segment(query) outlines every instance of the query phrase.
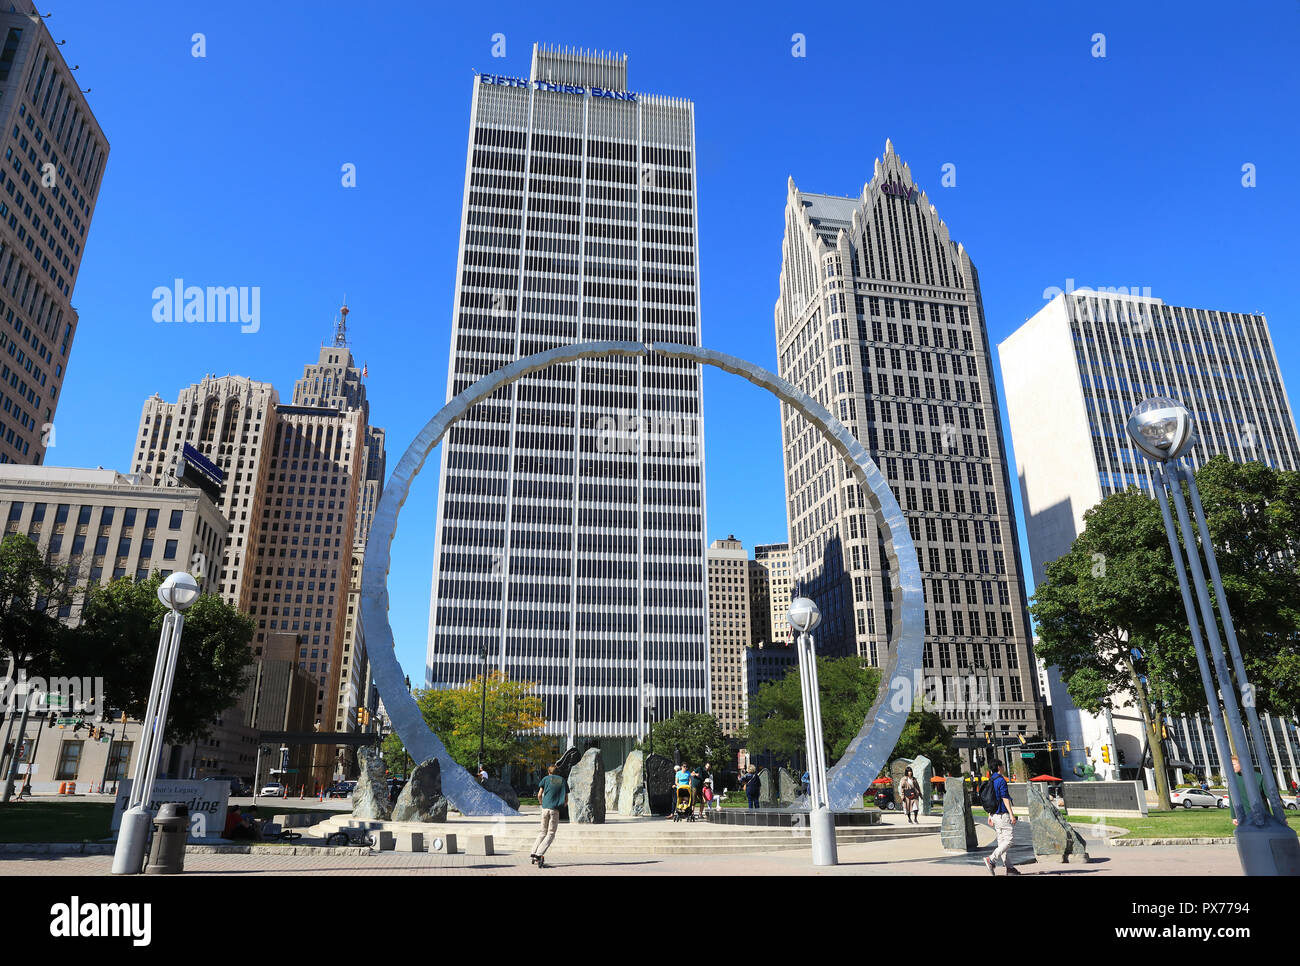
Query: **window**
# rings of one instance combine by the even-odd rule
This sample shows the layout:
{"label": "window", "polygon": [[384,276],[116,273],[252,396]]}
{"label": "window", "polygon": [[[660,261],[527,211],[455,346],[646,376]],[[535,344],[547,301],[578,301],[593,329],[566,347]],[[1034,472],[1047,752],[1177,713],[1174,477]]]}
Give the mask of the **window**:
{"label": "window", "polygon": [[108,536],[99,536],[96,540],[94,552],[97,557],[106,554],[108,545]]}
{"label": "window", "polygon": [[134,742],[124,742],[114,742],[109,757],[107,777],[109,781],[120,782],[129,777],[127,770]]}
{"label": "window", "polygon": [[159,513],[159,509],[148,509],[146,515],[146,528],[156,528],[158,521]]}
{"label": "window", "polygon": [[60,504],[56,510],[55,523],[57,524],[66,523],[70,508],[68,504]]}
{"label": "window", "polygon": [[14,522],[19,520],[22,514],[24,504],[16,500],[11,506],[8,517],[9,522]]}
{"label": "window", "polygon": [[173,539],[166,540],[164,551],[164,560],[172,560],[176,559],[178,541]]}
{"label": "window", "polygon": [[71,550],[71,554],[75,556],[84,552],[85,540],[85,535],[76,535],[74,538]]}
{"label": "window", "polygon": [[183,510],[174,510],[171,512],[170,519],[169,528],[175,530],[181,527],[183,516]]}
{"label": "window", "polygon": [[125,527],[132,527],[135,525],[137,512],[137,508],[131,507],[124,510],[123,525]]}
{"label": "window", "polygon": [[57,765],[55,780],[60,781],[76,780],[84,741],[65,741],[61,747]]}
{"label": "window", "polygon": [[77,521],[79,525],[89,525],[91,513],[92,508],[89,506],[82,506],[79,511],[78,519]]}
{"label": "window", "polygon": [[112,524],[115,514],[115,508],[110,506],[111,507],[104,507],[101,512],[100,523],[101,526],[107,526]]}

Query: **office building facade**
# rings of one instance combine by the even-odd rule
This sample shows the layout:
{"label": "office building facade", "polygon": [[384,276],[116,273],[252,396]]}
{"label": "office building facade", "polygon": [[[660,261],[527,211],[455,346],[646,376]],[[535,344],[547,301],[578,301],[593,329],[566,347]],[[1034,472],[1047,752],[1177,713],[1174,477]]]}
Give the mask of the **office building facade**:
{"label": "office building facade", "polygon": [[[1107,496],[1135,485],[1154,495],[1150,461],[1131,447],[1124,426],[1139,402],[1156,395],[1178,399],[1194,414],[1197,440],[1186,458],[1195,468],[1219,453],[1237,461],[1259,460],[1281,470],[1300,467],[1300,444],[1266,319],[1261,315],[1169,305],[1154,297],[1078,289],[1058,295],[998,346],[1035,582],[1044,581],[1046,565],[1068,551],[1083,527],[1083,513]],[[1138,709],[1128,703],[1114,709],[1109,720],[1076,709],[1055,668],[1047,668],[1057,737],[1071,740],[1070,764],[1092,764],[1103,772],[1137,778],[1146,746]],[[1228,773],[1199,715],[1167,723],[1175,759],[1188,761],[1201,773]],[[1285,783],[1300,778],[1295,721],[1262,718],[1271,757]],[[1101,746],[1108,745],[1110,765],[1102,760]]]}
{"label": "office building facade", "polygon": [[[789,180],[780,291],[775,310],[779,374],[821,402],[862,440],[887,480],[907,517],[923,576],[926,599],[924,669],[930,699],[959,734],[979,728],[992,703],[994,729],[1000,735],[1041,732],[1042,716],[1030,648],[1015,524],[978,278],[974,265],[889,143],[859,198],[803,193]],[[786,405],[781,407],[794,594],[814,598],[823,614],[816,647],[829,655],[859,654],[879,667],[892,633],[892,574],[864,494],[817,430]]]}
{"label": "office building facade", "polygon": [[[61,620],[70,625],[79,624],[88,589],[124,577],[143,580],[153,573],[191,572],[205,590],[219,585],[227,522],[206,494],[189,486],[160,487],[145,477],[108,470],[21,465],[0,465],[0,520],[4,520],[4,535],[21,534],[34,542],[44,561],[68,573],[72,600],[56,612]],[[60,781],[73,781],[83,793],[106,779],[112,783],[128,774],[139,733],[138,722],[102,721],[112,735],[111,745],[91,740],[82,729],[46,728],[46,713],[30,718],[25,736],[20,736],[11,721],[11,740],[28,739],[28,764],[36,764],[31,786],[36,794],[55,792]],[[165,746],[159,769],[165,774],[180,778],[208,767],[216,771],[230,764],[222,752],[205,743]],[[87,713],[101,721],[106,709],[89,705]],[[21,700],[6,713],[9,718],[21,718]]]}
{"label": "office building facade", "polygon": [[731,535],[724,539],[714,540],[707,550],[711,690],[712,694],[712,712],[726,735],[736,735],[746,722],[745,684],[742,659],[751,639],[751,611],[750,560],[742,542]]}
{"label": "office building facade", "polygon": [[[700,376],[697,366],[650,356],[582,361],[533,373],[478,405],[450,431],[442,447],[426,680],[435,688],[458,686],[488,668],[535,683],[544,705],[545,733],[625,744],[677,710],[706,711],[709,693]],[[688,100],[627,92],[626,58],[535,48],[529,78],[479,75],[474,83],[447,398],[511,361],[554,346],[592,340],[700,342],[693,107]]]}
{"label": "office building facade", "polygon": [[44,463],[47,449],[57,444],[56,412],[79,319],[70,302],[110,147],[78,83],[36,8],[27,0],[14,0],[0,16],[0,196],[0,463]]}

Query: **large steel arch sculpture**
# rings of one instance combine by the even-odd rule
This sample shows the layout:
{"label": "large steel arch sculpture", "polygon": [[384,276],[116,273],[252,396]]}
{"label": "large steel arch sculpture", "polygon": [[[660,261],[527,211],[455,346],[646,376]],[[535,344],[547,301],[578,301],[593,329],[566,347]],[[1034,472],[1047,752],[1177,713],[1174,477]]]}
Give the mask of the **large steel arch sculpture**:
{"label": "large steel arch sculpture", "polygon": [[516,815],[499,797],[483,789],[467,771],[452,760],[440,738],[429,730],[413,697],[406,690],[388,618],[387,578],[398,515],[413,481],[448,429],[474,406],[504,386],[546,367],[587,358],[657,355],[709,365],[740,376],[776,395],[817,427],[863,487],[880,528],[889,558],[894,604],[893,637],[881,668],[883,685],[859,732],[828,776],[831,808],[844,809],[861,804],[861,795],[881,769],[896,744],[913,704],[915,671],[920,667],[923,643],[923,598],[920,571],[906,519],[883,476],[855,436],[815,399],[765,369],[728,354],[687,344],[598,341],[561,346],[520,359],[488,374],[449,401],[419,432],[392,472],[373,516],[363,569],[361,611],[369,658],[380,696],[403,743],[417,762],[436,757],[441,765],[444,794],[465,815]]}

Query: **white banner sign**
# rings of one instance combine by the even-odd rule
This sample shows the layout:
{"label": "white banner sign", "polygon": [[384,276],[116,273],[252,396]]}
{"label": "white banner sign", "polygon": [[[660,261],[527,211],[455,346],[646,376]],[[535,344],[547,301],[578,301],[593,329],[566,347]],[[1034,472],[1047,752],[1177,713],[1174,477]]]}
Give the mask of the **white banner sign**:
{"label": "white banner sign", "polygon": [[[224,829],[230,789],[229,781],[194,781],[160,780],[155,782],[152,801],[145,806],[150,814],[155,816],[163,803],[181,803],[188,807],[190,819],[190,837],[219,839]],[[119,829],[122,815],[129,799],[132,780],[126,779],[120,781],[110,828],[115,832]]]}

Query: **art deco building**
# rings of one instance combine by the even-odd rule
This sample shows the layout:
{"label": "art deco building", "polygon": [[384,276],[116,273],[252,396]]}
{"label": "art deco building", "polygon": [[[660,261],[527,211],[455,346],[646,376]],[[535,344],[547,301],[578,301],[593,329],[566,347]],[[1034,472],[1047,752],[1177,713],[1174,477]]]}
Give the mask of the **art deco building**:
{"label": "art deco building", "polygon": [[725,539],[713,540],[707,551],[712,712],[725,734],[733,735],[739,732],[746,720],[745,687],[743,657],[751,637],[751,612],[750,561],[741,541],[731,535]]}
{"label": "art deco building", "polygon": [[[240,377],[210,377],[184,391],[174,405],[156,396],[145,403],[135,463],[140,472],[168,474],[187,442],[226,474],[219,503],[230,524],[221,589],[226,599],[257,619],[253,650],[260,659],[272,638],[277,638],[277,660],[287,651],[282,637],[292,635],[300,668],[312,676],[318,686],[311,710],[322,731],[354,729],[356,708],[365,695],[369,672],[358,617],[357,586],[369,516],[359,523],[366,497],[372,514],[384,472],[383,429],[371,428],[362,368],[356,366],[346,343],[346,307],[332,344],[321,347],[317,363],[306,365],[289,404],[281,404],[273,387]],[[230,726],[217,743],[247,745],[234,773],[251,775],[256,746],[247,727]],[[313,766],[313,779],[326,782],[334,775],[335,750],[322,746]],[[242,705],[244,721],[260,717],[250,694]]]}
{"label": "art deco building", "polygon": [[[458,686],[487,666],[538,684],[548,734],[608,739],[611,746],[645,734],[648,709],[660,721],[679,709],[706,711],[709,698],[700,379],[697,366],[649,356],[588,360],[540,371],[499,392],[452,429],[442,447],[427,672],[432,687]],[[473,91],[447,398],[510,361],[562,344],[593,340],[700,342],[693,104],[678,98],[627,92],[626,58],[535,48],[529,78],[478,75]]]}
{"label": "art deco building", "polygon": [[[1139,402],[1156,394],[1180,400],[1195,417],[1197,440],[1187,458],[1195,468],[1219,453],[1237,461],[1259,460],[1281,470],[1300,469],[1300,442],[1267,324],[1263,315],[1167,305],[1159,298],[1100,291],[1080,290],[1059,294],[999,345],[999,349],[1035,581],[1044,581],[1047,564],[1068,551],[1083,527],[1083,513],[1107,496],[1135,485],[1154,495],[1150,461],[1133,449],[1124,430],[1128,417]],[[1109,743],[1113,765],[1124,778],[1135,778],[1142,761],[1145,738],[1136,707],[1116,707],[1110,721],[1077,710],[1054,667],[1047,669],[1057,736],[1071,740],[1070,763],[1093,763],[1105,773],[1099,747]],[[1228,773],[1202,717],[1192,716],[1167,723],[1175,759],[1187,760],[1200,773]],[[1270,757],[1283,784],[1300,779],[1300,754],[1295,723],[1264,717]]]}
{"label": "art deco building", "polygon": [[12,0],[0,17],[0,202],[0,462],[39,463],[46,461],[46,448],[56,445],[55,415],[79,318],[70,301],[83,257],[83,248],[98,196],[109,145],[45,21],[29,0]]}
{"label": "art deco building", "polygon": [[[907,516],[924,580],[926,608],[925,672],[946,720],[964,734],[984,711],[967,681],[990,681],[998,734],[1040,733],[1042,722],[1029,638],[1013,511],[977,271],[965,249],[957,243],[889,142],[859,198],[807,193],[788,183],[780,293],[775,309],[779,373],[819,400],[865,443]],[[782,423],[794,592],[816,599],[824,616],[816,646],[827,655],[859,654],[879,666],[890,641],[893,602],[889,564],[863,491],[814,427],[783,404]]]}

